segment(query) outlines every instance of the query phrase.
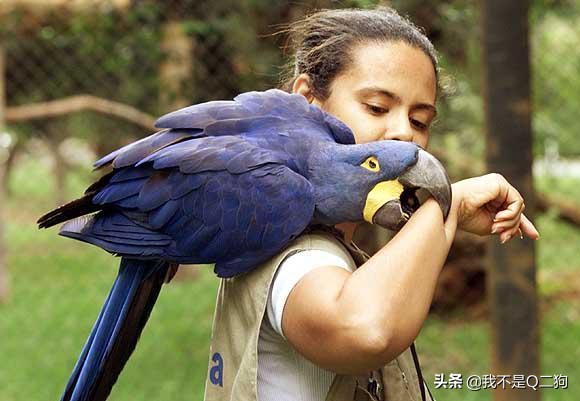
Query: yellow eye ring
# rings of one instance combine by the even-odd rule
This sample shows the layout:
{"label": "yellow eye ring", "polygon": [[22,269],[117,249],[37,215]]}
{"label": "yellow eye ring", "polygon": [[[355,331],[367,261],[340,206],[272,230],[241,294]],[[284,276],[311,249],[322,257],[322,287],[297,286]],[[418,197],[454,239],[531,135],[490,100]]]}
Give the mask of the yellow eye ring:
{"label": "yellow eye ring", "polygon": [[375,156],[369,156],[360,166],[372,172],[379,172],[380,170],[380,166],[378,160]]}

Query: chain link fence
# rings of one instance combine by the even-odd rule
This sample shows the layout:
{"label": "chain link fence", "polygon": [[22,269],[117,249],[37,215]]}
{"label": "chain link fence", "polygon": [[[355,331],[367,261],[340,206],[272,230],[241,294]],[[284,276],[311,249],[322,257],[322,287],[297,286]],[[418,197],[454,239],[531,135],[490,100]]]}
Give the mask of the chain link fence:
{"label": "chain link fence", "polygon": [[[98,151],[106,151],[131,137],[143,135],[142,128],[108,114],[89,112],[59,114],[59,118],[43,118],[42,113],[30,119],[11,113],[11,107],[63,99],[79,95],[91,95],[129,105],[153,117],[178,107],[214,99],[228,99],[242,91],[275,87],[283,60],[280,48],[284,38],[271,36],[278,24],[288,22],[313,7],[336,6],[336,2],[305,2],[299,5],[278,1],[235,2],[228,0],[215,2],[186,0],[170,1],[91,0],[38,2],[12,0],[0,6],[0,43],[6,55],[5,87],[8,131],[24,139],[34,135],[90,137]],[[536,142],[536,153],[577,157],[580,153],[575,124],[575,112],[580,109],[580,53],[576,50],[580,35],[580,5],[560,0],[558,8],[535,4],[531,14],[531,31]],[[456,96],[450,101],[458,105],[450,110],[464,115],[466,104],[479,108],[477,77],[457,77]],[[457,13],[468,14],[473,5],[441,1],[438,7],[441,28],[458,21]],[[454,131],[470,131],[481,132],[479,118],[460,118],[450,113],[449,117],[461,121]],[[457,49],[443,41],[438,47],[444,60],[456,58]],[[477,25],[464,28],[461,36],[477,38]],[[477,48],[463,56],[478,60]],[[416,19],[421,20],[422,6],[415,6]],[[363,5],[374,2],[343,3],[342,5]],[[431,29],[434,38],[437,43],[437,29]],[[443,122],[441,129],[450,127]],[[480,109],[471,112],[480,115]]]}
{"label": "chain link fence", "polygon": [[[283,19],[280,15],[252,17],[250,11],[274,13],[284,12],[283,7],[270,7],[267,2],[254,2],[252,7],[241,5],[237,2],[159,1],[86,0],[73,2],[57,1],[34,4],[15,1],[0,7],[0,43],[6,55],[5,89],[7,106],[6,116],[9,132],[24,140],[30,136],[43,135],[60,139],[70,136],[89,138],[102,151],[115,147],[128,136],[141,136],[143,128],[123,118],[111,118],[111,113],[95,112],[94,98],[70,99],[73,95],[90,95],[131,106],[154,117],[175,108],[207,100],[229,98],[242,91],[270,87],[276,84],[277,66],[281,64],[281,57],[272,37],[260,37],[268,31],[266,24]],[[14,107],[39,103],[48,111],[55,105],[57,114],[46,115],[38,108],[30,115],[30,110]],[[68,108],[94,111],[68,114]],[[63,99],[72,101],[64,104],[44,103]],[[144,117],[141,125],[150,125],[150,120]]]}

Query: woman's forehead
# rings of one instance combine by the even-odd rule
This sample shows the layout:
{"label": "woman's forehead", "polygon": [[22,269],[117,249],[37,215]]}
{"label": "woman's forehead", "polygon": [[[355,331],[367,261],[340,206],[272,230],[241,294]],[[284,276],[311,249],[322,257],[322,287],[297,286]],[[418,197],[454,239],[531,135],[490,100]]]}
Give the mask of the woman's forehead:
{"label": "woman's forehead", "polygon": [[399,41],[378,43],[374,42],[357,45],[351,51],[351,62],[346,71],[336,77],[334,84],[349,86],[349,90],[363,90],[367,88],[381,88],[388,92],[394,93],[400,96],[412,96],[416,102],[431,103],[435,101],[436,93],[436,79],[434,67],[429,57],[421,50],[406,43]]}

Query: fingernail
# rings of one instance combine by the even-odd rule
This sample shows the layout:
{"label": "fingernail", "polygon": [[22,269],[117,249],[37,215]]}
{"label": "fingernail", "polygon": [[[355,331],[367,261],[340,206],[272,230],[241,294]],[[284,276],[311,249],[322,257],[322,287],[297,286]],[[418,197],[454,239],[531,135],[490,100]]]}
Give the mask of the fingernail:
{"label": "fingernail", "polygon": [[492,226],[491,234],[495,234],[497,231],[497,227]]}
{"label": "fingernail", "polygon": [[519,235],[521,240],[525,239],[524,238],[523,234],[520,232]]}

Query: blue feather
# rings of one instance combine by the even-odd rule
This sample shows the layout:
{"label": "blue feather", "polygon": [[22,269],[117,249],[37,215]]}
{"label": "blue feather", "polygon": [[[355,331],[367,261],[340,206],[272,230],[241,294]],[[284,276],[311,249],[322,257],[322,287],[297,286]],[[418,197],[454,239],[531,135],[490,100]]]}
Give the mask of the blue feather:
{"label": "blue feather", "polygon": [[94,196],[92,200],[94,204],[98,204],[100,205],[113,203],[129,197],[138,194],[146,180],[147,179],[137,179],[133,180],[115,183],[112,183],[108,185]]}
{"label": "blue feather", "polygon": [[139,193],[138,204],[138,208],[142,211],[146,212],[151,211],[161,206],[171,199],[171,187],[167,183],[168,172],[159,171],[150,177],[143,185]]}
{"label": "blue feather", "polygon": [[[98,317],[89,337],[76,364],[63,395],[62,400],[71,401],[82,401],[96,398],[105,399],[111,388],[104,388],[94,385],[103,381],[109,381],[111,387],[123,367],[136,343],[154,305],[168,268],[167,264],[161,261],[139,261],[127,259],[122,259],[118,275]],[[120,349],[125,356],[111,363],[111,355],[119,354]]]}
{"label": "blue feather", "polygon": [[173,217],[179,208],[181,204],[176,200],[172,200],[165,203],[161,206],[155,210],[150,213],[149,218],[149,223],[150,227],[154,230],[159,230],[163,228]]}
{"label": "blue feather", "polygon": [[109,182],[110,183],[116,183],[149,177],[155,170],[151,166],[145,167],[140,168],[122,168],[115,171]]}
{"label": "blue feather", "polygon": [[115,168],[125,167],[136,163],[147,155],[156,151],[164,147],[189,137],[197,137],[202,131],[200,130],[162,130],[138,141],[125,146],[107,155],[94,163],[94,168],[100,168],[108,164],[112,163]]}

